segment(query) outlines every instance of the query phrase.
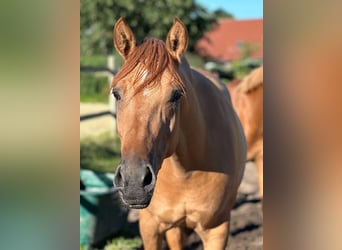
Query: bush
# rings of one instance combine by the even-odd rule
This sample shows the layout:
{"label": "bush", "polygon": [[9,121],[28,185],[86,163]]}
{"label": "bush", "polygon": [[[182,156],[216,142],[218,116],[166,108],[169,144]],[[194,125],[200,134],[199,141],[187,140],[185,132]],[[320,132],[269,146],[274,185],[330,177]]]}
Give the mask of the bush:
{"label": "bush", "polygon": [[198,68],[204,68],[204,59],[196,54],[188,52],[185,55],[186,58],[191,66],[191,67]]}

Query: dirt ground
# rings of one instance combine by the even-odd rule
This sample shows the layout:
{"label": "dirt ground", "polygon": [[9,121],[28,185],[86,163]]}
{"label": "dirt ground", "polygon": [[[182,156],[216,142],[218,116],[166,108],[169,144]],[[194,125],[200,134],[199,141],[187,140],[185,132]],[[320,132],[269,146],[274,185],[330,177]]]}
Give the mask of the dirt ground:
{"label": "dirt ground", "polygon": [[[245,175],[239,189],[236,203],[231,213],[231,219],[230,236],[226,250],[263,250],[263,226],[262,207],[257,185],[257,172],[255,164],[249,161],[246,165]],[[201,248],[195,250],[200,250]]]}
{"label": "dirt ground", "polygon": [[[246,171],[241,185],[239,189],[237,200],[234,208],[231,213],[230,236],[226,250],[263,250],[263,229],[262,208],[257,185],[257,172],[254,163],[248,162],[246,165]],[[110,127],[114,126],[113,118],[109,115],[103,115],[93,119],[87,119],[81,120],[80,129],[80,136],[82,137],[92,135],[97,135],[108,130]],[[108,105],[104,104],[82,104],[80,105],[81,117],[90,114],[98,114],[109,110]],[[189,236],[187,246],[184,250],[202,250],[203,248],[197,235],[194,233]],[[127,229],[132,230],[132,227],[137,230],[138,217],[136,211],[132,210],[128,216]]]}

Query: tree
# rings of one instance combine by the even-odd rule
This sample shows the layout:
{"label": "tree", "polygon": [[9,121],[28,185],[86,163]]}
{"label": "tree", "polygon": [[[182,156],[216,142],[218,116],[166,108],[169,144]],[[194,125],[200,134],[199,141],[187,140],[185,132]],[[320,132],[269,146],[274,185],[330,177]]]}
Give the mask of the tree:
{"label": "tree", "polygon": [[233,18],[233,15],[229,13],[228,13],[224,10],[220,8],[216,10],[213,13],[213,14],[217,19],[228,18]]}
{"label": "tree", "polygon": [[193,52],[196,41],[216,22],[216,18],[215,14],[209,13],[204,7],[192,0],[96,0],[81,0],[81,21],[80,25],[81,33],[81,54],[86,55],[90,55],[96,53],[112,53],[113,49],[113,26],[116,20],[123,16],[133,31],[136,37],[137,41],[141,41],[144,37],[156,37],[161,39],[165,38],[172,24],[174,17],[179,17],[183,22],[187,28],[189,37],[189,43],[188,50]]}

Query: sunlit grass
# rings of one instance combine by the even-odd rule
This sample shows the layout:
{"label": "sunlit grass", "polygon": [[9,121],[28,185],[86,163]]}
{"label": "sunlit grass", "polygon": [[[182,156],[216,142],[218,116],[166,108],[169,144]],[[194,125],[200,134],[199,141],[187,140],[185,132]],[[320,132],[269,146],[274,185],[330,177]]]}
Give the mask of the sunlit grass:
{"label": "sunlit grass", "polygon": [[[127,238],[121,237],[115,238],[104,247],[103,250],[134,250],[140,248],[142,245],[142,240],[139,236],[132,238]],[[84,245],[80,245],[80,250],[99,250],[99,249]]]}
{"label": "sunlit grass", "polygon": [[118,137],[114,137],[110,132],[106,132],[98,136],[90,136],[82,138],[80,142],[80,164],[81,168],[102,172],[114,172],[120,160],[120,141]]}
{"label": "sunlit grass", "polygon": [[136,249],[142,245],[142,241],[141,238],[137,237],[131,239],[122,237],[120,237],[115,239],[104,248],[104,250],[132,250]]}
{"label": "sunlit grass", "polygon": [[100,76],[96,76],[92,73],[86,72],[81,72],[80,77],[80,101],[83,102],[97,102],[106,103],[108,102],[109,86],[108,78],[106,77]]}

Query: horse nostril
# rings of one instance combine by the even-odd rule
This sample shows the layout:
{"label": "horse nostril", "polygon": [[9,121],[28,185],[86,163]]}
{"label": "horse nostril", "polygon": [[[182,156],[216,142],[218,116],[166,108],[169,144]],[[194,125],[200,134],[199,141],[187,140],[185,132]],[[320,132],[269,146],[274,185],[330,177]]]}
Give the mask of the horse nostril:
{"label": "horse nostril", "polygon": [[143,187],[145,187],[151,184],[153,184],[154,181],[152,169],[150,165],[149,164],[146,168],[146,173],[143,180]]}
{"label": "horse nostril", "polygon": [[124,182],[123,177],[121,173],[121,165],[119,165],[116,171],[114,179],[114,186],[117,187],[122,187],[124,186],[123,183]]}

